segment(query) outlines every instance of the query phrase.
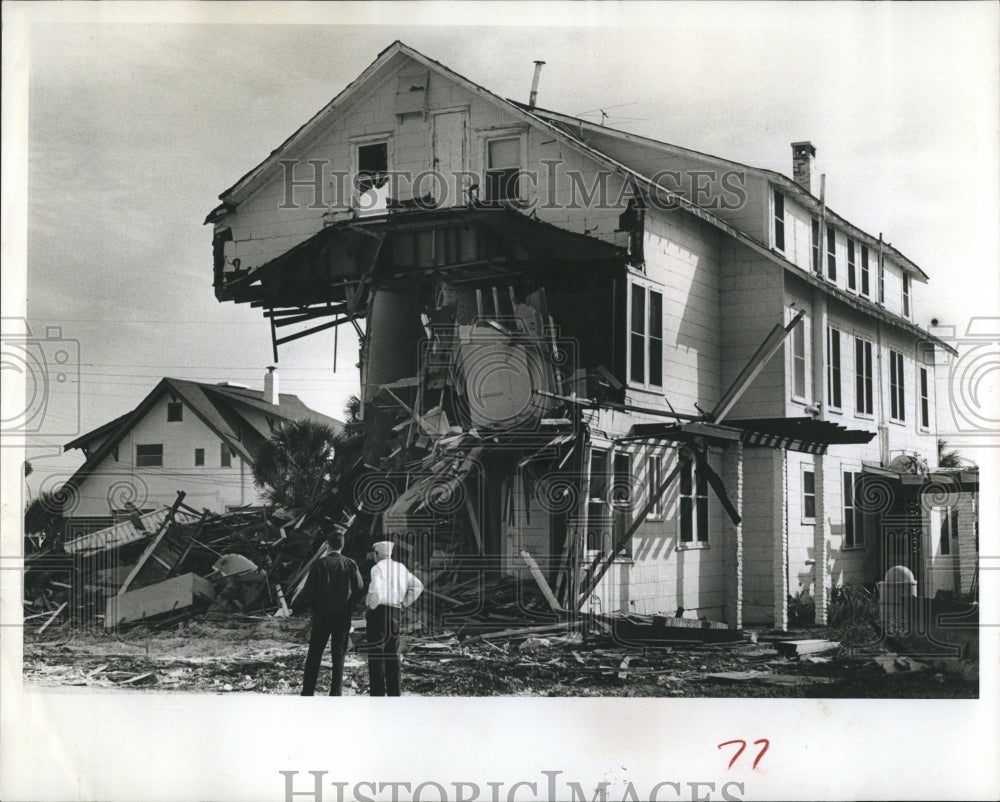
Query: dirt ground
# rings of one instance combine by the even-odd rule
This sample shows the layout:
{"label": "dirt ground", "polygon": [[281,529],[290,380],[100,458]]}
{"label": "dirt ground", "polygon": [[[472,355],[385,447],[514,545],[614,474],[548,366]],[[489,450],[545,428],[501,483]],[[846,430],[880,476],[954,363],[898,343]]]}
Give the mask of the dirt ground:
{"label": "dirt ground", "polygon": [[[404,695],[457,696],[623,696],[652,697],[978,698],[978,674],[975,664],[965,661],[915,663],[895,660],[881,645],[850,646],[851,632],[834,651],[797,658],[781,657],[763,632],[758,643],[636,647],[615,643],[605,636],[551,636],[461,644],[455,637],[415,638],[406,643],[403,661]],[[25,631],[23,677],[32,686],[182,692],[292,694],[299,693],[309,627],[309,618],[261,618],[187,622],[164,632],[141,626],[121,633],[90,630]],[[369,684],[364,656],[352,650],[345,664],[345,695],[365,695]],[[824,629],[782,633],[783,637],[837,638],[838,633]],[[317,693],[328,690],[330,662],[327,653]],[[881,655],[885,668],[872,658]]]}

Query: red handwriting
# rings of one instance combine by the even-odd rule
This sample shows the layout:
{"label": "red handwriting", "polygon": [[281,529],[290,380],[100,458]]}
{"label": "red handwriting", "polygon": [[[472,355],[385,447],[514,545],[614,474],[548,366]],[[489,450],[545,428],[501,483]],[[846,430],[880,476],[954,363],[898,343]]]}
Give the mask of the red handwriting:
{"label": "red handwriting", "polygon": [[[747,746],[747,741],[740,739],[734,739],[717,744],[718,750],[730,745],[739,744],[739,747],[726,768],[731,769],[736,761],[740,758]],[[767,751],[770,744],[769,740],[764,737],[753,742],[754,746],[763,745],[752,765],[752,770],[756,769],[762,758]]]}

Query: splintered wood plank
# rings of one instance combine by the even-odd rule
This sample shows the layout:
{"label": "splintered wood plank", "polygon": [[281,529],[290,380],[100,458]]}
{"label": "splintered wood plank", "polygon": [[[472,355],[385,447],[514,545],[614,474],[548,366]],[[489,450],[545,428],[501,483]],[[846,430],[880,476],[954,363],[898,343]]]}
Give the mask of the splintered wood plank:
{"label": "splintered wood plank", "polygon": [[792,640],[778,641],[773,644],[775,649],[784,656],[788,657],[832,651],[840,646],[839,642],[831,641],[823,639],[805,639],[801,640]]}

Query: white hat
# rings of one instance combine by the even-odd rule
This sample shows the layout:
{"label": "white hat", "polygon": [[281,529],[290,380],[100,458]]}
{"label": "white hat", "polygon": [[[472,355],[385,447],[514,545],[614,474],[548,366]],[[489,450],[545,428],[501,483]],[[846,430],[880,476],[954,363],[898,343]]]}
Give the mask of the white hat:
{"label": "white hat", "polygon": [[389,557],[392,552],[394,544],[392,541],[386,540],[374,542],[374,548],[377,554],[383,557]]}

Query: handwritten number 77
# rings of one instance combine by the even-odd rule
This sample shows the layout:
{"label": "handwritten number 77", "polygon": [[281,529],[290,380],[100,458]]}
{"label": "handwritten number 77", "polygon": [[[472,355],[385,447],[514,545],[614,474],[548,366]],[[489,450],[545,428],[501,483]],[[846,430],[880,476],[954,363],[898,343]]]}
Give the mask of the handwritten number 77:
{"label": "handwritten number 77", "polygon": [[[740,746],[726,768],[731,769],[736,761],[740,758],[747,746],[747,741],[740,739],[734,739],[718,744],[716,748],[721,749],[726,746],[738,744]],[[770,744],[769,740],[764,737],[753,742],[754,746],[763,745],[752,765],[752,769],[756,769],[762,758],[768,749]]]}

